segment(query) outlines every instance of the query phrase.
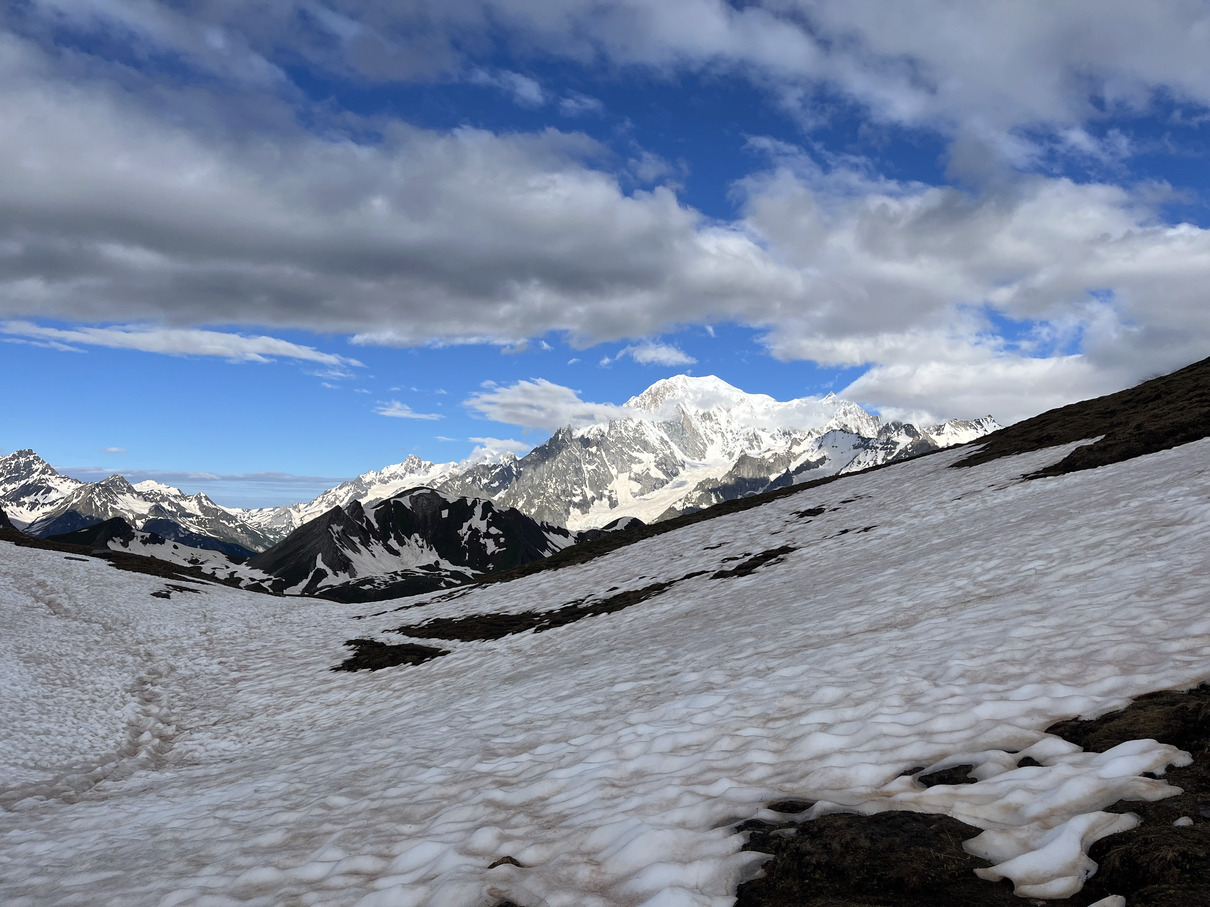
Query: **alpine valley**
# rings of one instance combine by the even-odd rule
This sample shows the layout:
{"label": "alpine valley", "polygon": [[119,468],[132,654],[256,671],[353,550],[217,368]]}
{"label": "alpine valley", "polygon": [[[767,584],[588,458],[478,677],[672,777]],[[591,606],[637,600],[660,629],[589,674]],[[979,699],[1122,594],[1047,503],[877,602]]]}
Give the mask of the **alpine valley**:
{"label": "alpine valley", "polygon": [[621,418],[584,427],[565,426],[525,456],[436,464],[413,457],[338,485],[309,502],[262,509],[229,508],[153,480],[132,484],[118,474],[90,484],[60,474],[30,449],[0,458],[0,506],[15,526],[36,537],[167,560],[249,588],[351,600],[387,598],[459,584],[476,576],[536,560],[603,533],[699,511],[717,504],[824,477],[854,472],[974,440],[1000,427],[990,416],[926,426],[885,420],[833,394],[781,402],[765,395],[746,393],[717,378],[678,376],[658,381],[623,405]]}
{"label": "alpine valley", "polygon": [[[184,546],[115,518],[50,542],[0,523],[0,896],[4,905],[356,905],[360,907],[1018,907],[1167,907],[1210,904],[1210,580],[1210,358],[1162,378],[1013,424],[971,444],[844,476],[836,460],[809,472],[835,474],[569,545],[574,533],[487,501],[424,488],[331,509],[239,567],[325,595],[355,569],[426,572],[418,538],[445,554],[436,569],[474,571],[505,550],[518,566],[468,584],[371,604],[262,594],[214,582],[135,548]],[[583,451],[603,459],[615,425],[563,434]],[[685,431],[737,418],[678,401]],[[62,482],[43,470],[35,484],[54,493]],[[131,546],[92,556],[102,538]],[[113,482],[114,500],[142,498]],[[814,401],[840,420],[841,403]]]}

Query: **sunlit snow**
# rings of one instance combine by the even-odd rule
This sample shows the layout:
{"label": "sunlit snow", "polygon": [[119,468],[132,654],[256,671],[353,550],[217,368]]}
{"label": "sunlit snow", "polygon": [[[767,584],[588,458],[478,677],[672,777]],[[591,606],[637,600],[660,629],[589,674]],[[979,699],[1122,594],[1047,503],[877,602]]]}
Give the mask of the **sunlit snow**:
{"label": "sunlit snow", "polygon": [[[736,885],[759,870],[733,827],[779,797],[818,800],[820,809],[942,811],[986,830],[968,845],[1035,898],[1069,895],[1088,873],[1087,843],[1134,820],[1100,810],[1122,798],[1161,798],[1172,790],[1156,773],[1185,755],[1149,740],[1092,755],[1042,731],[1057,718],[1102,712],[1148,690],[1188,687],[1210,676],[1210,628],[1204,555],[1210,548],[1210,440],[1112,466],[1028,483],[1017,477],[1059,459],[1070,447],[998,461],[973,469],[947,469],[966,451],[949,451],[793,494],[755,509],[695,524],[580,565],[460,593],[357,606],[270,597],[204,584],[157,599],[163,580],[0,542],[0,891],[6,903],[212,903],[412,905],[731,905]],[[351,637],[404,642],[392,629],[444,616],[543,610],[675,580],[665,592],[620,612],[491,641],[440,643],[450,654],[418,666],[335,674]],[[900,773],[910,766],[976,763],[978,784],[925,788]],[[782,545],[794,548],[746,575],[713,576]],[[1042,764],[1016,767],[1026,753]]]}

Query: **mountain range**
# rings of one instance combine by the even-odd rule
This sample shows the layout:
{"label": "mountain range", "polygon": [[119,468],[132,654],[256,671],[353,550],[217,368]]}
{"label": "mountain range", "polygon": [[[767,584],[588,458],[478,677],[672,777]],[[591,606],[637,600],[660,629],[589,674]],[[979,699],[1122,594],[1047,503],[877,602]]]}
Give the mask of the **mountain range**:
{"label": "mountain range", "polygon": [[781,402],[765,395],[746,393],[714,377],[675,376],[658,382],[625,403],[620,418],[582,428],[565,427],[523,458],[437,464],[414,457],[338,485],[306,503],[254,510],[222,507],[201,493],[190,495],[153,480],[132,484],[118,474],[90,484],[61,475],[29,449],[0,458],[0,507],[28,534],[120,549],[194,566],[228,580],[280,592],[363,600],[438,588],[546,556],[624,521],[656,522],[769,490],[896,461],[978,438],[999,427],[991,417],[922,427],[886,421],[834,395]]}
{"label": "mountain range", "polygon": [[517,509],[538,520],[575,530],[601,527],[624,515],[651,522],[765,490],[834,474],[847,473],[973,440],[999,428],[993,417],[951,421],[925,427],[885,420],[834,395],[781,402],[763,394],[748,394],[713,376],[693,377],[681,375],[659,381],[623,405],[624,416],[583,428],[564,427],[521,459],[505,454],[499,461],[437,464],[412,456],[381,471],[371,471],[327,491],[309,503],[243,513],[246,521],[267,533],[288,531],[334,506],[381,500],[403,489],[423,485],[455,495],[482,498]]}

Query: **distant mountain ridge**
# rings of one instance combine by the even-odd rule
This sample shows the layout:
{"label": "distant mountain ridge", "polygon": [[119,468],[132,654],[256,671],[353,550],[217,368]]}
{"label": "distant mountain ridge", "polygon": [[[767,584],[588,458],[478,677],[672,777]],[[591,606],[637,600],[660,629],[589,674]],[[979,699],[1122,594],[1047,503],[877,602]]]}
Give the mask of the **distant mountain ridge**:
{"label": "distant mountain ridge", "polygon": [[455,495],[488,499],[546,522],[576,530],[602,526],[622,516],[634,516],[649,522],[761,491],[832,474],[846,473],[974,440],[1000,427],[990,415],[977,420],[953,420],[925,427],[883,419],[833,394],[781,402],[767,395],[747,393],[713,376],[695,377],[681,375],[659,381],[624,403],[625,417],[581,428],[565,426],[520,460],[509,453],[492,462],[438,464],[415,457],[342,483],[308,503],[250,512],[245,517],[267,533],[295,527],[331,508],[357,501],[370,505],[410,486],[423,485]]}
{"label": "distant mountain ridge", "polygon": [[364,601],[417,593],[460,584],[482,574],[537,561],[579,542],[580,536],[561,527],[543,524],[515,510],[498,508],[491,501],[449,496],[424,487],[407,490],[366,508],[356,499],[342,508],[337,506],[304,524],[276,545],[247,561],[247,568],[279,579],[278,592],[307,595],[319,594],[348,601]]}
{"label": "distant mountain ridge", "polygon": [[574,531],[601,527],[627,515],[650,522],[786,485],[865,468],[974,440],[999,427],[990,416],[923,427],[883,419],[832,394],[782,402],[763,394],[749,394],[713,376],[695,377],[680,375],[658,381],[623,404],[624,417],[580,428],[564,426],[522,459],[506,453],[498,459],[436,464],[414,456],[343,483],[307,502],[274,508],[248,509],[222,507],[201,493],[190,495],[153,480],[132,485],[120,475],[90,484],[60,474],[28,448],[0,458],[0,504],[17,525],[38,536],[71,532],[115,517],[195,547],[263,552],[314,518],[357,501],[367,508],[411,488],[429,487],[449,497],[489,500],[504,509],[513,508],[540,522]]}

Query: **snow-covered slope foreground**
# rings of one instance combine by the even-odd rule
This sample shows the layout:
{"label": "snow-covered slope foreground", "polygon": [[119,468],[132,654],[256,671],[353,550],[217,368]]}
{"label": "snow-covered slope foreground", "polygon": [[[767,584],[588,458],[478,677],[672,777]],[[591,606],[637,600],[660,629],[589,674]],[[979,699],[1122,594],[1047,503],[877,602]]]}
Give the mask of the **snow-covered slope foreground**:
{"label": "snow-covered slope foreground", "polygon": [[[1173,748],[1142,740],[1093,755],[1043,731],[1057,718],[1102,712],[1148,690],[1188,687],[1209,676],[1210,439],[1097,469],[1024,482],[1019,477],[1061,459],[1074,445],[949,470],[967,452],[949,451],[811,488],[744,512],[702,521],[584,563],[503,583],[364,607],[291,600],[120,573],[103,564],[0,543],[0,900],[10,903],[473,905],[731,905],[737,884],[759,870],[734,827],[780,797],[818,800],[820,809],[942,811],[986,830],[970,845],[1033,898],[1070,894],[1090,869],[1081,846],[1133,821],[1103,808],[1123,798],[1161,798],[1172,789],[1153,774],[1185,758]],[[434,647],[447,655],[375,671],[335,672],[350,639]],[[979,783],[925,788],[901,773],[912,767],[974,762]]]}

